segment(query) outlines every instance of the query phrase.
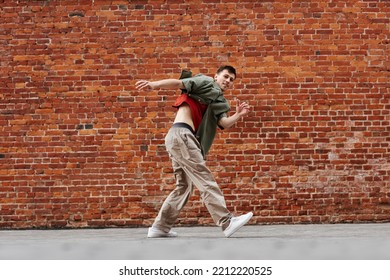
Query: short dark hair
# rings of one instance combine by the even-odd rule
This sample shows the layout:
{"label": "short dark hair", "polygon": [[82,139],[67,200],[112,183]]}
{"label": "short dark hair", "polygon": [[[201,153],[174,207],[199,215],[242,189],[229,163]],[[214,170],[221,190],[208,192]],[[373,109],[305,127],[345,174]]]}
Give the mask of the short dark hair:
{"label": "short dark hair", "polygon": [[234,74],[236,79],[237,76],[236,71],[236,69],[232,66],[228,65],[224,65],[220,67],[219,67],[217,71],[217,74],[221,73],[222,71],[227,70],[230,74]]}

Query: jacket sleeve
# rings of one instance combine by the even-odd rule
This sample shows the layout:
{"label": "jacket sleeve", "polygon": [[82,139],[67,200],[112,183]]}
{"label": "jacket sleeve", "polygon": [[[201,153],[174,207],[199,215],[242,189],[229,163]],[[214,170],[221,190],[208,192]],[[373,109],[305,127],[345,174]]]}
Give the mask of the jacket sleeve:
{"label": "jacket sleeve", "polygon": [[182,79],[183,84],[186,89],[186,93],[190,93],[196,95],[202,94],[208,92],[213,86],[212,82],[213,82],[212,78],[209,77],[201,74],[199,74],[195,76],[194,77]]}

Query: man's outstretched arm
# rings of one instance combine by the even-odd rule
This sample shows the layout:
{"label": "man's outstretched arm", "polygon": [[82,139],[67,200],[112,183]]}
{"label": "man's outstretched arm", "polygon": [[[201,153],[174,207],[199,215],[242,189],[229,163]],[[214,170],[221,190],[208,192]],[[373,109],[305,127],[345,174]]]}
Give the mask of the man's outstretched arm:
{"label": "man's outstretched arm", "polygon": [[152,82],[145,80],[141,80],[137,82],[136,83],[136,89],[139,90],[143,90],[148,91],[158,89],[185,89],[185,88],[181,80],[175,79],[163,79],[165,80],[161,80]]}

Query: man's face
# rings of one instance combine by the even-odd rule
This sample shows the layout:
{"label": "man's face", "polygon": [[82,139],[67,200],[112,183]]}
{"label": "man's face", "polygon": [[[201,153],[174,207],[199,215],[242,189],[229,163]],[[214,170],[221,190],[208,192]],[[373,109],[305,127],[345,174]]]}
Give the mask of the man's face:
{"label": "man's face", "polygon": [[231,88],[232,84],[235,79],[236,78],[234,74],[231,73],[226,69],[216,74],[214,79],[215,79],[216,82],[222,90],[223,91],[227,90],[227,89]]}

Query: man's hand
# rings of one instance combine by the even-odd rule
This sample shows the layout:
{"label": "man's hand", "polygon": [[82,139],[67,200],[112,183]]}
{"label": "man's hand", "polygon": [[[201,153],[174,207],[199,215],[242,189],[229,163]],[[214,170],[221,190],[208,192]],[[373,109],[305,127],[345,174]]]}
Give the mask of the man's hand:
{"label": "man's hand", "polygon": [[154,87],[153,82],[150,82],[145,80],[141,80],[137,82],[136,83],[136,89],[139,90],[150,91],[154,89]]}
{"label": "man's hand", "polygon": [[236,113],[241,117],[246,115],[250,112],[250,108],[249,104],[245,102],[241,103],[240,102],[237,98],[235,99],[236,103]]}

